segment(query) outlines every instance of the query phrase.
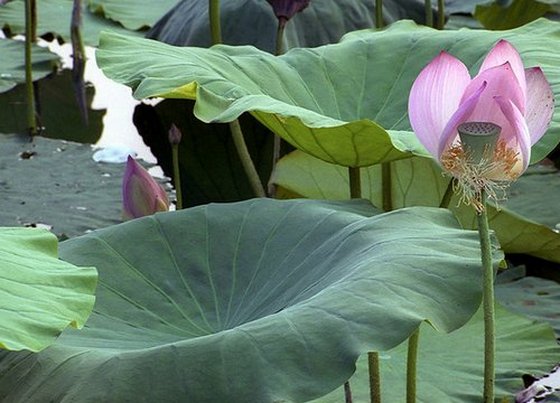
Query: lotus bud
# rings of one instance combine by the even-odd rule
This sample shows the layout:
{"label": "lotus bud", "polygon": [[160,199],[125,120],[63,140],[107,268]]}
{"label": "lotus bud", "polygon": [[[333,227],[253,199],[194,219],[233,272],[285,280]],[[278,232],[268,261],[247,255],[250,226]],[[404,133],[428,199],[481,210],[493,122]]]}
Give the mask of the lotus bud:
{"label": "lotus bud", "polygon": [[150,175],[148,171],[137,162],[129,155],[122,183],[123,207],[123,218],[127,220],[153,214],[157,212],[165,211],[169,211],[169,201],[166,192],[160,184]]}
{"label": "lotus bud", "polygon": [[296,14],[306,8],[309,4],[311,0],[267,0],[271,5],[277,18],[278,18],[281,24],[284,24]]}
{"label": "lotus bud", "polygon": [[168,137],[169,141],[172,146],[179,145],[181,141],[182,137],[182,134],[179,128],[174,124],[172,124],[170,129],[168,133]]}

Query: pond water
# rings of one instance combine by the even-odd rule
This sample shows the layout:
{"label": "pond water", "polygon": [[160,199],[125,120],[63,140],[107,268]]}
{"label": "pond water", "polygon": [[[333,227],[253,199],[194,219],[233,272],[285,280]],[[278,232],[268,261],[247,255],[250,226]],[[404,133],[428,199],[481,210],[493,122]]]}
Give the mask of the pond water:
{"label": "pond water", "polygon": [[[110,148],[114,147],[131,149],[141,158],[150,163],[156,163],[156,159],[140,137],[132,121],[133,110],[139,102],[133,98],[131,88],[108,79],[97,66],[95,58],[95,48],[86,47],[87,62],[84,77],[86,82],[90,82],[95,88],[95,96],[91,105],[92,109],[107,109],[106,113],[103,119],[103,131],[100,139],[95,146],[99,148]],[[56,42],[48,43],[48,47],[62,57],[64,67],[71,68],[71,56],[72,49],[70,44],[60,45]]]}

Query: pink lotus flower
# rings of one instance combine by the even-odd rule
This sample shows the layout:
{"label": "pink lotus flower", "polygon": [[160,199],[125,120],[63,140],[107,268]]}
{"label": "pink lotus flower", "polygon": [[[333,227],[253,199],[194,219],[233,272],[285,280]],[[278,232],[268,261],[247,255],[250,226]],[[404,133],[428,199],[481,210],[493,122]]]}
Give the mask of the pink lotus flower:
{"label": "pink lotus flower", "polygon": [[138,163],[129,155],[122,183],[123,207],[123,218],[126,220],[153,214],[160,211],[168,211],[169,207],[169,202],[167,194],[160,184],[156,182],[149,172]]}
{"label": "pink lotus flower", "polygon": [[[475,201],[483,189],[496,201],[496,189],[503,189],[525,171],[530,161],[531,148],[544,134],[550,124],[554,108],[554,99],[550,85],[539,67],[525,69],[519,54],[509,42],[501,39],[486,56],[477,75],[472,80],[465,65],[458,59],[443,51],[422,70],[412,86],[408,106],[410,123],[419,140],[436,159],[445,171],[456,178],[458,186],[462,193],[462,201],[477,206]],[[480,122],[484,128],[493,123],[502,129],[495,144],[489,146],[491,151],[480,160],[472,160],[468,151],[459,136],[458,127],[466,122]]]}

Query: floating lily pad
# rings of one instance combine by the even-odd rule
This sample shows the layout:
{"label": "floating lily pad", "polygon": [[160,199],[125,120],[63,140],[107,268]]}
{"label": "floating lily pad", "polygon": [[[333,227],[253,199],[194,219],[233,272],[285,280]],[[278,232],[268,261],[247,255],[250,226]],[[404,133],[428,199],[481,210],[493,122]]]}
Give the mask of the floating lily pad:
{"label": "floating lily pad", "polygon": [[[480,62],[495,42],[502,38],[508,39],[518,48],[527,66],[541,65],[556,94],[560,94],[560,42],[555,40],[560,32],[560,25],[546,20],[541,20],[515,30],[499,32],[478,30],[438,31],[405,21],[396,23],[382,31],[359,31],[346,35],[341,43],[312,49],[293,49],[279,58],[251,47],[216,46],[210,49],[174,47],[154,41],[111,34],[103,35],[97,57],[100,66],[108,77],[132,87],[137,98],[158,97],[196,99],[195,116],[206,122],[230,122],[244,112],[250,112],[266,126],[299,149],[325,161],[347,166],[364,166],[399,159],[421,150],[412,134],[406,137],[405,147],[397,145],[388,130],[410,131],[407,115],[407,96],[414,80],[422,68],[442,50],[447,50],[476,71]],[[532,162],[543,159],[560,140],[560,113],[555,113],[550,131],[533,147]]]}
{"label": "floating lily pad", "polygon": [[[77,102],[70,70],[64,70],[60,74],[55,74],[42,80],[38,84],[39,89],[37,99],[40,104],[40,123],[44,128],[41,134],[47,137],[74,141],[82,143],[96,143],[100,138],[103,128],[103,117],[106,110],[96,110],[88,109],[88,125],[84,122]],[[0,133],[27,133],[26,112],[26,102],[25,85],[20,85],[7,92],[0,95]],[[91,106],[95,91],[92,86],[85,86],[87,106]]]}
{"label": "floating lily pad", "polygon": [[93,151],[90,145],[53,140],[37,137],[30,144],[28,136],[0,135],[0,169],[2,173],[0,181],[0,188],[2,195],[0,202],[0,226],[46,226],[59,235],[74,236],[90,230],[121,222],[121,184],[124,168],[124,164],[100,164],[93,161],[92,157]]}
{"label": "floating lily pad", "polygon": [[63,398],[87,401],[147,400],[160,402],[189,401],[220,402],[244,402],[303,401],[321,396],[344,382],[352,374],[357,356],[371,349],[384,350],[398,345],[425,319],[441,331],[452,331],[468,321],[480,304],[480,263],[477,233],[460,229],[449,210],[416,208],[365,218],[378,212],[363,201],[337,203],[320,201],[255,199],[235,204],[214,204],[137,219],[61,243],[61,258],[75,264],[97,265],[100,275],[95,312],[82,331],[66,331],[52,347],[37,355],[12,353],[0,355],[0,399],[10,401],[43,402]]}
{"label": "floating lily pad", "polygon": [[[90,11],[96,14],[100,14],[109,19],[118,22],[128,29],[133,30],[138,30],[150,27],[178,2],[175,0],[160,0],[156,1],[150,0],[88,0],[88,6]],[[206,8],[209,7],[205,2]]]}
{"label": "floating lily pad", "polygon": [[96,269],[89,267],[77,267],[58,259],[58,246],[56,237],[46,230],[21,228],[0,228],[0,322],[0,349],[40,351],[50,345],[67,325],[81,329],[93,308],[95,299],[94,295],[97,279]]}
{"label": "floating lily pad", "polygon": [[[17,85],[25,82],[24,42],[5,39],[0,39],[0,53],[2,56],[0,59],[0,93],[8,91]],[[32,72],[34,81],[43,78],[54,71],[59,60],[59,56],[45,49],[38,46],[32,46]]]}
{"label": "floating lily pad", "polygon": [[497,30],[510,29],[522,26],[544,16],[553,11],[551,6],[542,1],[532,0],[514,0],[506,6],[501,5],[496,2],[478,5],[474,14],[476,19],[480,21],[485,28]]}
{"label": "floating lily pad", "polygon": [[[48,34],[53,35],[62,39],[66,42],[70,42],[70,26],[73,0],[38,0],[37,5],[38,22],[37,29],[38,35],[42,36]],[[82,1],[83,8],[82,15],[82,37],[85,44],[94,46],[98,44],[98,40],[99,34],[102,30],[119,32],[123,34],[134,35],[141,35],[137,33],[127,30],[117,23],[108,20],[98,15],[92,13],[87,9],[86,1]],[[13,0],[8,3],[0,7],[0,27],[13,35],[25,33],[25,15],[24,8],[25,0]]]}
{"label": "floating lily pad", "polygon": [[502,304],[510,310],[543,322],[548,322],[554,329],[558,337],[560,337],[560,313],[558,308],[560,305],[560,286],[557,282],[536,277],[525,277],[516,281],[500,284],[496,289],[496,293],[497,297]]}
{"label": "floating lily pad", "polygon": [[[448,335],[439,334],[425,325],[421,326],[417,374],[417,402],[422,403],[445,402],[478,403],[482,400],[483,370],[483,316],[481,311],[464,327]],[[560,350],[551,328],[545,324],[536,323],[497,306],[496,315],[497,338],[496,367],[496,401],[513,403],[515,393],[523,389],[522,374],[529,373],[540,375],[549,372],[560,359]],[[404,375],[406,371],[406,361],[407,347],[405,343],[395,349],[386,353],[382,353],[380,358],[381,368],[382,401],[393,402],[406,402]],[[369,382],[366,356],[357,361],[357,370],[350,381],[355,402],[369,402]],[[314,401],[314,403],[340,403],[344,395],[340,388],[326,397]]]}

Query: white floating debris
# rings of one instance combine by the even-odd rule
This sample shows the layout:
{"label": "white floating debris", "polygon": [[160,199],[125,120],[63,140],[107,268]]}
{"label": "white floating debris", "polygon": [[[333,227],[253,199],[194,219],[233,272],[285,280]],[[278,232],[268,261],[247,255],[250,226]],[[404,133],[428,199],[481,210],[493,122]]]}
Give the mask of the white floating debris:
{"label": "white floating debris", "polygon": [[553,395],[556,392],[560,391],[560,365],[556,365],[550,373],[540,378],[536,378],[529,376],[532,382],[528,385],[526,384],[527,388],[517,393],[515,403],[534,403],[543,399],[547,396]]}
{"label": "white floating debris", "polygon": [[112,163],[125,163],[129,155],[136,157],[137,153],[129,147],[123,146],[113,146],[100,149],[93,154],[93,160],[97,162]]}

